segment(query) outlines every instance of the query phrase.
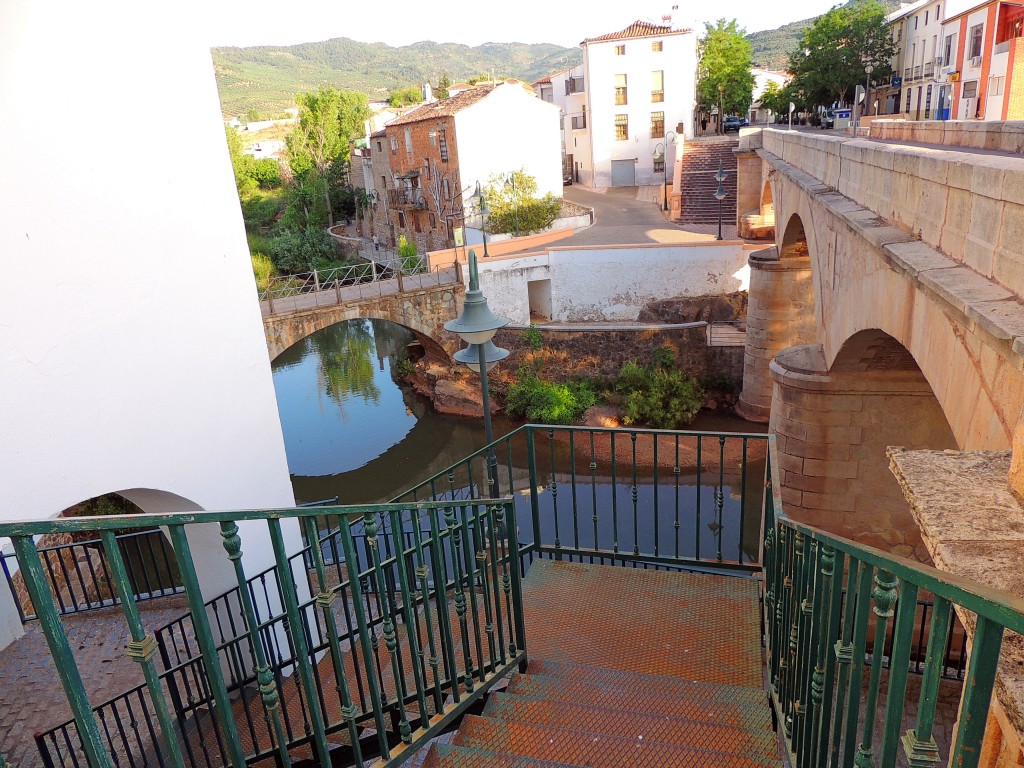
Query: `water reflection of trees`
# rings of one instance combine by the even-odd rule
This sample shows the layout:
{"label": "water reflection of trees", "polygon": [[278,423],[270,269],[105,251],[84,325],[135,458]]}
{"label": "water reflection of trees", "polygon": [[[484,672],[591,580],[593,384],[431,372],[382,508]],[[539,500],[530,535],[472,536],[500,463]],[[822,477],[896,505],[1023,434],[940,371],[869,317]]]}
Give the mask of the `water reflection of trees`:
{"label": "water reflection of trees", "polygon": [[307,337],[308,352],[316,355],[318,368],[317,375],[319,386],[344,412],[345,401],[354,396],[375,404],[379,402],[381,393],[376,381],[375,363],[383,372],[385,358],[393,358],[408,341],[409,331],[392,323],[369,320],[353,320],[332,325]]}

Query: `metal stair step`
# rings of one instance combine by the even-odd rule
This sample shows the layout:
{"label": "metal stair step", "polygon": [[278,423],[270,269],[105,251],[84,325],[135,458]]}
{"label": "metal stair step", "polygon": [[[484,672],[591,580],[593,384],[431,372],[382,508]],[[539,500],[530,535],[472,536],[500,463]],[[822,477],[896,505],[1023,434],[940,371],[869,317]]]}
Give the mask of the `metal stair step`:
{"label": "metal stair step", "polygon": [[592,683],[535,675],[514,675],[505,691],[514,694],[570,703],[584,702],[588,705],[668,716],[687,720],[716,722],[751,729],[772,729],[772,717],[764,691],[736,686],[715,686],[711,689],[698,683],[689,688],[667,693],[611,683]]}
{"label": "metal stair step", "polygon": [[780,765],[780,761],[708,750],[692,749],[645,740],[639,736],[612,736],[568,729],[502,721],[490,718],[468,715],[452,742],[457,745],[469,746],[496,752],[505,752],[575,766],[632,767],[639,768],[673,766],[677,768],[716,766],[723,768],[756,768]]}
{"label": "metal stair step", "polygon": [[593,734],[628,737],[691,749],[708,750],[764,758],[770,761],[778,756],[778,745],[774,732],[766,729],[748,729],[714,722],[688,720],[671,716],[593,706],[585,703],[573,704],[497,692],[491,696],[481,716],[513,722],[583,731]]}
{"label": "metal stair step", "polygon": [[421,768],[566,768],[568,764],[548,761],[507,752],[499,752],[451,744],[433,746]]}

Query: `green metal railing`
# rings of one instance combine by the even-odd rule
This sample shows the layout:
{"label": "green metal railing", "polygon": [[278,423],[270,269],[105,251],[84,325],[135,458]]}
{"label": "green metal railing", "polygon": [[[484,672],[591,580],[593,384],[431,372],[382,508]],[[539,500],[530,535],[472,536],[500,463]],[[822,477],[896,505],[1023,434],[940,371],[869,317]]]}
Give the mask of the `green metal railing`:
{"label": "green metal railing", "polygon": [[[518,542],[503,532],[516,529],[515,506],[508,500],[477,500],[343,507],[103,517],[0,524],[0,535],[9,537],[74,717],[50,732],[43,754],[48,766],[229,765],[237,768],[267,757],[288,767],[302,748],[322,766],[335,759],[359,765],[377,755],[385,765],[397,765],[421,742],[439,732],[483,695],[495,681],[526,662]],[[103,544],[131,636],[127,654],[142,665],[145,683],[94,709],[89,700],[34,540],[38,534],[95,531]],[[170,670],[157,669],[157,639],[142,621],[113,530],[166,526],[181,573],[200,656]],[[207,612],[187,533],[192,526],[215,523],[238,583],[244,630],[244,677],[232,696],[225,678],[224,647]],[[238,522],[264,520],[275,563],[276,612],[259,614],[243,561],[244,544]],[[329,569],[320,546],[308,547],[309,558],[288,552],[285,524],[300,528],[308,541],[318,541],[325,523],[339,543],[341,568]],[[189,709],[177,698],[184,678],[192,678],[197,699]]]}
{"label": "green metal railing", "polygon": [[[769,452],[765,540],[765,627],[771,693],[779,721],[779,731],[797,767],[845,766],[893,768],[902,754],[913,768],[950,764],[963,768],[978,766],[1004,632],[1024,632],[1024,601],[982,585],[845,539],[785,517],[777,490],[780,486],[772,439]],[[936,741],[936,713],[950,630],[957,617],[973,629],[957,727],[947,753]],[[932,611],[927,633],[915,626],[919,597],[930,592]],[[913,666],[923,664],[918,702],[907,701],[908,676]],[[913,727],[903,731],[904,715],[913,718]],[[886,667],[887,682],[882,706],[882,673]]]}
{"label": "green metal railing", "polygon": [[[729,433],[533,425],[522,426],[398,496],[395,501],[466,499],[510,494],[518,508],[520,552],[527,558],[540,557],[640,567],[730,570],[751,573],[760,572],[767,434]],[[496,457],[498,487],[490,490],[486,458],[492,450]]]}

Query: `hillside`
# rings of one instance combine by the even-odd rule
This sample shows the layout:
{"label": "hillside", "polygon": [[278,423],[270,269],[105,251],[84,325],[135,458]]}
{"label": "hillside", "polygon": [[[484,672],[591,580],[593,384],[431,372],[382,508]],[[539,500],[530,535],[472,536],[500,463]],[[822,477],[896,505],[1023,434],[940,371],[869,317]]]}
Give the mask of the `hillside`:
{"label": "hillside", "polygon": [[[812,25],[817,17],[789,23],[777,28],[753,33],[746,36],[753,46],[753,66],[760,68],[779,71],[787,68],[789,55],[797,46],[804,30]],[[899,0],[882,0],[882,4],[890,10],[898,8],[900,4]],[[847,5],[851,5],[865,0],[848,0]]]}
{"label": "hillside", "polygon": [[555,71],[579,63],[582,57],[581,49],[546,44],[489,43],[474,47],[451,43],[422,42],[397,48],[380,43],[363,43],[345,38],[336,38],[327,41],[280,47],[214,48],[212,52],[223,113],[232,117],[253,108],[262,113],[274,113],[292,105],[295,93],[314,89],[322,84],[366,92],[371,99],[383,98],[395,87],[431,82],[435,85],[442,74],[447,72],[453,83],[491,71],[498,75],[516,77],[531,82]]}

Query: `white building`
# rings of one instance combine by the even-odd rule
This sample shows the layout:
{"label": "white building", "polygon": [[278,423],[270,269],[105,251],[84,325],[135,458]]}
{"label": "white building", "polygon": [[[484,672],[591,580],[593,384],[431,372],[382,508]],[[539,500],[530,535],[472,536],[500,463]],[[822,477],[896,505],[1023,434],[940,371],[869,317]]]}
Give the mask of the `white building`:
{"label": "white building", "polygon": [[[583,109],[580,133],[576,136],[566,132],[566,152],[574,155],[574,173],[580,182],[596,187],[661,184],[665,161],[672,163],[674,156],[674,136],[693,137],[697,64],[697,35],[692,31],[638,20],[624,30],[587,39],[581,43],[584,52],[583,71],[584,98],[574,103],[573,109]],[[586,148],[579,152],[582,142],[587,142]],[[660,151],[669,144],[667,153]]]}
{"label": "white building", "polygon": [[[949,105],[949,87],[941,70],[943,65],[943,20],[948,0],[919,0],[890,14],[888,21],[898,48],[893,64],[893,76],[900,79],[892,83],[891,89],[868,97],[872,102],[867,108],[871,114],[902,114],[912,120],[945,119]],[[873,101],[879,101],[877,111]]]}
{"label": "white building", "polygon": [[[8,153],[0,179],[0,263],[4,276],[0,315],[0,385],[5,405],[0,416],[1,520],[53,518],[77,503],[115,491],[149,512],[280,507],[294,504],[268,354],[240,208],[229,160],[208,41],[200,39],[190,14],[161,14],[159,34],[130,34],[109,19],[139,19],[139,5],[125,0],[109,0],[102,5],[67,3],[58,14],[35,2],[6,3],[0,17],[0,100],[5,140],[19,151]],[[217,532],[193,528],[188,536],[207,598],[220,594],[237,583]],[[72,115],[93,112],[97,104],[115,105],[109,120],[80,122],[75,140],[91,149],[67,163],[65,123],[38,117],[51,112],[53,92],[62,93],[62,108]],[[240,524],[247,568],[257,571],[273,562],[265,524]],[[0,576],[0,648],[22,631],[5,580]],[[145,131],[112,131],[109,126],[138,114],[175,114],[188,119],[155,122]],[[139,164],[160,146],[172,146],[189,162]]]}
{"label": "white building", "polygon": [[768,124],[774,116],[770,110],[761,109],[760,100],[770,83],[774,83],[779,89],[784,88],[791,78],[789,73],[754,68],[750,70],[754,78],[754,85],[752,93],[752,103],[748,113],[748,119],[751,124]]}
{"label": "white building", "polygon": [[561,114],[561,139],[564,168],[571,171],[574,182],[581,182],[581,170],[593,168],[591,144],[588,125],[587,95],[583,64],[553,74],[533,84],[540,98],[559,107]]}

